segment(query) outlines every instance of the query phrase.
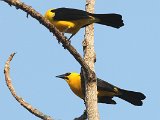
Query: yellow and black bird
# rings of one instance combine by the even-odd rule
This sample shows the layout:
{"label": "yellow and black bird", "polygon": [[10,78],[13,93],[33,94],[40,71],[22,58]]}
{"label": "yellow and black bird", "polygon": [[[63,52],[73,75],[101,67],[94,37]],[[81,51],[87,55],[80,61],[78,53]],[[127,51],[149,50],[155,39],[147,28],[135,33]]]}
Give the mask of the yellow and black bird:
{"label": "yellow and black bird", "polygon": [[69,39],[70,39],[82,28],[93,23],[96,23],[109,26],[116,28],[119,28],[123,26],[124,24],[122,18],[123,17],[119,14],[112,13],[110,14],[97,14],[89,13],[85,11],[71,8],[59,8],[55,9],[49,9],[45,14],[45,18],[46,18],[61,32],[66,33],[70,33],[72,34]]}
{"label": "yellow and black bird", "polygon": [[[115,104],[117,103],[111,98],[116,97],[117,97],[122,99],[136,106],[142,106],[143,102],[141,101],[144,100],[146,98],[144,94],[143,93],[131,91],[122,89],[111,84],[98,78],[97,79],[97,91],[98,103]],[[73,72],[69,72],[71,73],[67,73],[60,75],[56,76],[56,77],[64,79],[68,84],[69,85],[71,90],[79,97],[83,99],[84,99],[84,97],[82,91],[81,82],[81,78],[80,74]]]}

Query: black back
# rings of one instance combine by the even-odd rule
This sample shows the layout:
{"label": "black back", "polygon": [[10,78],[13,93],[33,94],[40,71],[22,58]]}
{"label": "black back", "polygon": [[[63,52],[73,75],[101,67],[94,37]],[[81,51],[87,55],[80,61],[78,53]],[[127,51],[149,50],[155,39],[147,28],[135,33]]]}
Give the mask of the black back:
{"label": "black back", "polygon": [[109,83],[98,78],[97,79],[97,89],[100,90],[111,92],[115,92],[114,88],[118,88],[117,87]]}
{"label": "black back", "polygon": [[76,20],[89,18],[88,14],[89,16],[89,13],[88,12],[81,10],[70,8],[56,8],[58,9],[54,9],[50,11],[55,13],[54,20],[67,20],[65,21],[70,20]]}

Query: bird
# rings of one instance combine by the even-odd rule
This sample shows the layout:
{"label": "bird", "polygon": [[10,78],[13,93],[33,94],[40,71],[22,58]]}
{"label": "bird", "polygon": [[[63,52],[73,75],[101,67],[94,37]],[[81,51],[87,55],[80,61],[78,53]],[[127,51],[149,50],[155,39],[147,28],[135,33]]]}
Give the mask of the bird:
{"label": "bird", "polygon": [[[146,97],[143,93],[122,89],[111,84],[99,78],[97,78],[97,93],[98,103],[112,104],[116,104],[116,101],[111,98],[116,97],[117,97],[130,103],[133,105],[137,106],[141,106],[143,105],[143,101]],[[81,77],[79,73],[73,72],[69,72],[64,74],[56,76],[57,77],[65,80],[68,84],[70,88],[73,92],[73,93],[79,97],[84,100],[84,95],[82,91],[81,81]]]}
{"label": "bird", "polygon": [[96,23],[104,25],[113,27],[114,28],[119,28],[123,26],[124,26],[123,19],[122,21],[122,16],[119,14],[112,13],[108,14],[96,14],[90,13],[82,10],[71,8],[67,8],[64,7],[55,9],[52,8],[48,10],[47,10],[44,16],[47,19],[61,32],[66,33],[70,33],[71,35],[68,40],[70,40],[80,29],[89,25],[93,23]]}

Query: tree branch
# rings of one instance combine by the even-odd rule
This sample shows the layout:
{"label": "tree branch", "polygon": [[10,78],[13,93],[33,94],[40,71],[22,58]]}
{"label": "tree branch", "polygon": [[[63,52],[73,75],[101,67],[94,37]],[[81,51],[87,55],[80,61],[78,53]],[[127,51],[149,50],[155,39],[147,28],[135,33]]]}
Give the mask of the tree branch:
{"label": "tree branch", "polygon": [[9,4],[11,7],[12,5],[16,7],[16,9],[20,9],[27,13],[27,18],[29,14],[31,16],[34,18],[47,28],[51,33],[53,33],[58,41],[59,42],[61,42],[63,47],[68,50],[79,63],[82,67],[85,72],[85,76],[86,75],[88,80],[91,81],[95,81],[96,79],[95,73],[90,68],[86,63],[81,56],[77,51],[70,43],[64,35],[55,27],[45,18],[39,13],[30,6],[29,6],[22,2],[18,0],[0,0],[2,1]]}
{"label": "tree branch", "polygon": [[73,119],[76,120],[86,120],[87,118],[87,114],[85,109],[83,113],[80,117]]}
{"label": "tree branch", "polygon": [[80,54],[77,51],[70,43],[62,33],[55,27],[45,18],[43,16],[30,6],[26,5],[25,3],[21,2],[18,0],[0,0],[7,3],[8,3],[11,7],[12,5],[16,7],[16,9],[20,9],[27,13],[27,17],[29,15],[36,19],[36,20],[40,22],[40,24],[44,25],[51,33],[53,33],[58,41],[59,42],[61,42],[64,48],[68,50],[79,63],[83,68],[87,74],[90,74],[91,72],[90,68],[88,66],[84,61]]}
{"label": "tree branch", "polygon": [[[81,72],[84,73],[83,77],[82,77],[85,81],[85,100],[86,110],[87,112],[88,120],[99,120],[99,115],[97,101],[97,79],[95,74],[86,75],[86,73],[85,72]],[[83,42],[84,58],[84,59],[87,64],[91,69],[93,71],[95,71],[94,66],[96,60],[96,56],[94,48],[94,25],[92,24],[88,26],[87,26],[85,30],[85,40]],[[95,0],[86,0],[86,11],[90,13],[94,13],[94,10]]]}
{"label": "tree branch", "polygon": [[32,107],[29,103],[25,102],[25,100],[16,94],[16,92],[12,84],[12,82],[10,76],[10,63],[15,54],[16,53],[12,53],[8,59],[5,65],[4,71],[6,83],[11,93],[16,100],[25,108],[30,112],[36,116],[44,120],[54,120],[49,116],[44,114],[37,109]]}

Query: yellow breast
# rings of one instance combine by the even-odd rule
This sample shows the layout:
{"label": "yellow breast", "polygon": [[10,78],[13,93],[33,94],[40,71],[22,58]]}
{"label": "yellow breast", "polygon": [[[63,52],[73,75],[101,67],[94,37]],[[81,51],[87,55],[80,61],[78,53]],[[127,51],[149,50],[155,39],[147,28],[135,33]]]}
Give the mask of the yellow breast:
{"label": "yellow breast", "polygon": [[86,19],[75,20],[67,21],[55,21],[53,20],[51,21],[54,26],[58,29],[60,30],[60,32],[68,33],[75,34],[80,30],[80,28],[86,25],[88,25],[95,22],[97,20],[95,19],[91,17],[92,18]]}
{"label": "yellow breast", "polygon": [[80,29],[78,25],[73,21],[52,21],[52,24],[58,29],[59,29],[60,32],[69,33],[73,34]]}
{"label": "yellow breast", "polygon": [[76,79],[78,80],[71,80],[67,81],[67,82],[74,94],[75,94],[79,97],[83,99],[84,97],[82,93],[81,84],[81,83],[80,79]]}

